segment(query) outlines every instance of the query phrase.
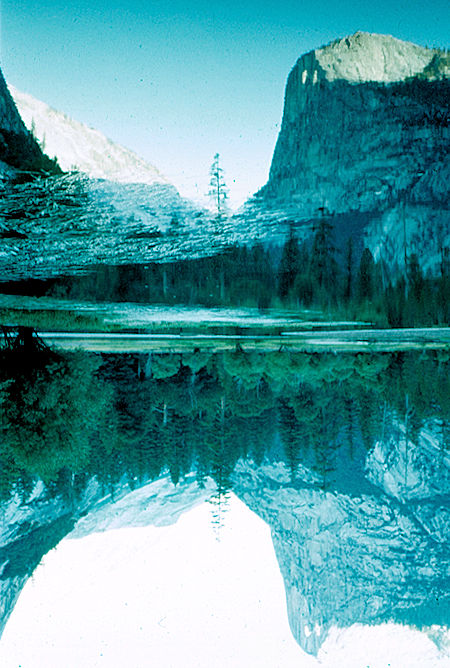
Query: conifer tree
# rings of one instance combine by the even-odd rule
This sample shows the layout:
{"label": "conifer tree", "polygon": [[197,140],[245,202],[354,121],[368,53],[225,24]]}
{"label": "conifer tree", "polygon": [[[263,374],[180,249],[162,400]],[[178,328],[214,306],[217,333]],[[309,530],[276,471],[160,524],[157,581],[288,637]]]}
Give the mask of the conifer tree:
{"label": "conifer tree", "polygon": [[223,169],[220,165],[220,157],[219,153],[216,153],[213,160],[210,170],[210,186],[208,194],[213,204],[217,214],[217,218],[221,218],[226,211],[227,207],[226,205],[228,198],[228,189],[225,183]]}
{"label": "conifer tree", "polygon": [[345,302],[349,302],[352,296],[353,286],[353,241],[351,237],[349,237],[347,245],[346,258],[346,273],[344,291],[344,298]]}
{"label": "conifer tree", "polygon": [[373,298],[374,292],[374,272],[375,268],[374,261],[372,254],[368,248],[364,248],[360,261],[357,282],[357,288],[358,298],[361,300],[365,299],[370,300]]}
{"label": "conifer tree", "polygon": [[338,264],[336,260],[336,250],[333,239],[333,226],[330,215],[325,209],[321,209],[319,218],[314,225],[314,238],[311,252],[310,275],[319,293],[326,294],[328,300],[336,298]]}
{"label": "conifer tree", "polygon": [[300,255],[298,242],[294,234],[293,226],[291,224],[289,232],[289,236],[283,248],[278,274],[278,290],[280,298],[284,298],[288,296],[297,276],[299,269],[299,261]]}

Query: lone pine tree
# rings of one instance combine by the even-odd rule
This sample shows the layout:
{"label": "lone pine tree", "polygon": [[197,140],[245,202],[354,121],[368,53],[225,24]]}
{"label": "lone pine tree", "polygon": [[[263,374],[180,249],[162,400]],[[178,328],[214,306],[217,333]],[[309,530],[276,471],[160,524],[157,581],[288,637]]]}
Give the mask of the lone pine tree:
{"label": "lone pine tree", "polygon": [[226,212],[226,204],[228,197],[228,189],[225,183],[223,171],[222,167],[220,165],[220,158],[219,153],[216,153],[213,160],[210,170],[210,186],[208,194],[216,210],[218,219]]}

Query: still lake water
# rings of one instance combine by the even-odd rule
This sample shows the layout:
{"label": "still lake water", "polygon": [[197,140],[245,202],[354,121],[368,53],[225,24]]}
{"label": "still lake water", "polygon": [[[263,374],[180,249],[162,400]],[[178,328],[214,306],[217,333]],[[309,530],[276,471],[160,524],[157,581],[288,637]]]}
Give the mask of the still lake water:
{"label": "still lake water", "polygon": [[46,350],[34,353],[32,365],[21,352],[3,351],[1,371],[0,569],[0,663],[1,667],[118,666],[399,666],[450,666],[449,528],[450,353],[443,351],[374,354],[203,352],[198,350],[176,354],[89,354],[80,352],[49,356]]}

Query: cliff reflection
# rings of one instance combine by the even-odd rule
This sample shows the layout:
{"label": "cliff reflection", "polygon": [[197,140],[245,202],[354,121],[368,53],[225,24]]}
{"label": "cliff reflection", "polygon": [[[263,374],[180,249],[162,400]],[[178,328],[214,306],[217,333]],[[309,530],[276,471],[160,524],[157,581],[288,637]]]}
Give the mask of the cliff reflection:
{"label": "cliff reflection", "polygon": [[1,460],[0,485],[5,521],[2,526],[0,551],[3,624],[10,613],[21,587],[47,549],[57,543],[82,515],[90,512],[107,493],[113,498],[167,475],[175,486],[188,477],[200,487],[215,481],[217,508],[230,489],[271,526],[276,553],[285,584],[290,624],[295,637],[305,650],[315,654],[332,626],[346,627],[356,622],[379,623],[389,620],[417,625],[448,624],[449,602],[445,584],[450,561],[448,545],[449,441],[450,388],[448,352],[349,355],[269,353],[246,353],[240,349],[233,353],[205,354],[199,351],[169,355],[91,355],[79,353],[61,356],[45,351],[35,355],[33,365],[20,363],[20,351],[3,351],[1,373]]}

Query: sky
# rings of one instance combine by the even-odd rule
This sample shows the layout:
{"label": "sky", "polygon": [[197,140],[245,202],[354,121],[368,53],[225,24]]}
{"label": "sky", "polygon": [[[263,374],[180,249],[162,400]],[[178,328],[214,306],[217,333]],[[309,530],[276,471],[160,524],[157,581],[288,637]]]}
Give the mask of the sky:
{"label": "sky", "polygon": [[0,64],[6,81],[72,117],[103,132],[111,139],[131,149],[158,168],[186,196],[205,201],[213,155],[219,152],[230,192],[230,206],[235,207],[266,183],[281,120],[285,82],[291,68],[303,53],[358,30],[388,34],[423,45],[449,47],[450,5],[447,0],[424,3],[418,0],[339,1],[261,0],[217,2],[207,0],[76,0],[1,0],[0,29]]}
{"label": "sky", "polygon": [[[317,661],[308,658],[295,641],[289,628],[283,581],[276,559],[269,527],[232,494],[219,531],[215,530],[212,520],[212,505],[206,503],[183,514],[176,524],[116,529],[75,539],[65,539],[47,555],[27,583],[6,626],[0,646],[0,663],[3,668],[44,668],[117,667],[143,668],[149,666],[199,668],[242,668],[250,666],[296,668],[302,659],[304,668],[315,668]],[[24,628],[28,638],[23,642]]]}

